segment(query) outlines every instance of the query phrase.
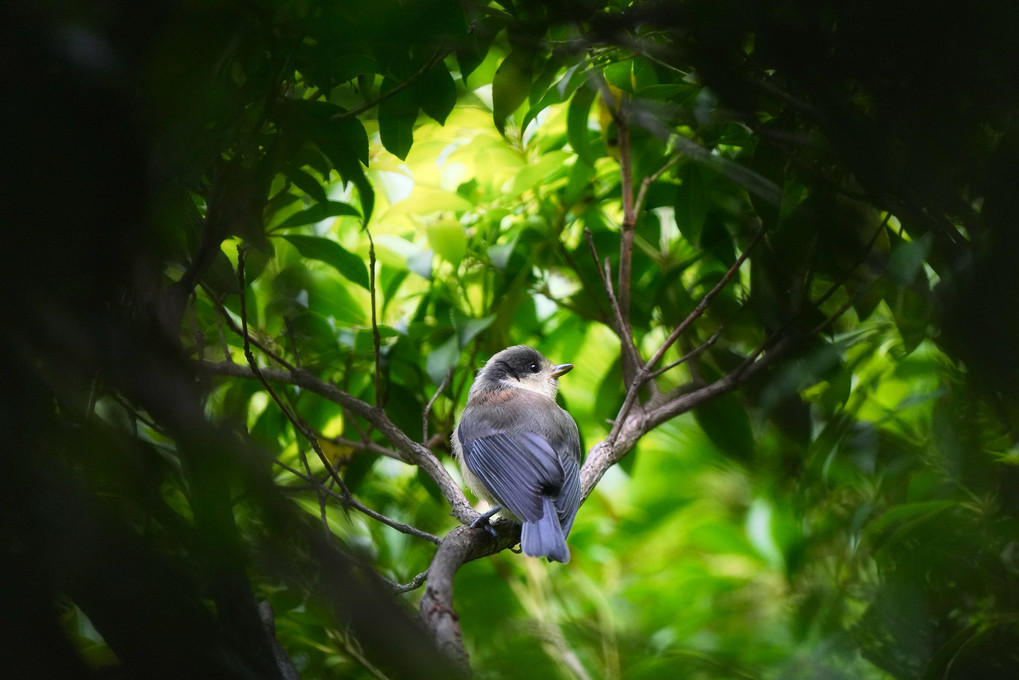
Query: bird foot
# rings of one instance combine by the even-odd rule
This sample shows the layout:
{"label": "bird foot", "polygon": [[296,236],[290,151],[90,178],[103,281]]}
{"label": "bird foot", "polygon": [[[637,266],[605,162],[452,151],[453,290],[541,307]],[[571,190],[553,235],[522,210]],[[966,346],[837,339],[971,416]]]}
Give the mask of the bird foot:
{"label": "bird foot", "polygon": [[495,506],[484,513],[471,523],[470,528],[484,528],[494,539],[497,535],[495,530],[490,523],[490,518],[502,509],[501,506]]}

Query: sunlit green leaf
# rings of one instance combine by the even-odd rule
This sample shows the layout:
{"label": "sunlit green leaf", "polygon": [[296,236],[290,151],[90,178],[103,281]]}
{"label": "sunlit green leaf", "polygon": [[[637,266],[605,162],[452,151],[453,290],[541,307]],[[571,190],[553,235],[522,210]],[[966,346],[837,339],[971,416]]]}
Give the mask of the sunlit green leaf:
{"label": "sunlit green leaf", "polygon": [[428,354],[425,365],[427,373],[435,384],[440,384],[443,380],[450,369],[456,365],[459,355],[460,348],[457,336],[455,334],[438,347]]}
{"label": "sunlit green leaf", "polygon": [[427,226],[426,231],[428,242],[434,252],[454,266],[458,266],[466,254],[467,248],[467,239],[462,225],[458,222],[450,220],[443,220]]}
{"label": "sunlit green leaf", "polygon": [[295,213],[287,218],[275,228],[282,229],[317,223],[329,218],[346,215],[360,218],[359,212],[351,206],[341,202],[331,201],[324,201],[302,211]]}

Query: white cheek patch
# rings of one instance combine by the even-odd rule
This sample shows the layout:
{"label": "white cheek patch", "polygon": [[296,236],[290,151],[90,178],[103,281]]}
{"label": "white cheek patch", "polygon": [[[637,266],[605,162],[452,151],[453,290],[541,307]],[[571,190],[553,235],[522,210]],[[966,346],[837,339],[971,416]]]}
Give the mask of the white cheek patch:
{"label": "white cheek patch", "polygon": [[520,389],[540,394],[549,398],[555,400],[558,388],[557,383],[551,380],[543,380],[527,379],[519,380],[511,378],[504,378],[501,382],[504,387],[515,389]]}

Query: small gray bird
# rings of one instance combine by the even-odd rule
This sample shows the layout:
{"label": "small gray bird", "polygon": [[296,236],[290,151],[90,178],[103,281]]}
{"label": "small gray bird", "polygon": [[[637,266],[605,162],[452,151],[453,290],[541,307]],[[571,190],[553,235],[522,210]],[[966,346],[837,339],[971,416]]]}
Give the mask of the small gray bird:
{"label": "small gray bird", "polygon": [[495,354],[480,371],[470,390],[466,407],[452,436],[452,445],[466,482],[477,495],[499,506],[484,514],[481,522],[502,508],[523,524],[521,545],[524,553],[566,563],[571,558],[566,541],[580,504],[580,470],[581,455],[579,431],[574,419],[555,402],[559,377],[572,369],[572,364],[553,364],[535,349],[519,344]]}

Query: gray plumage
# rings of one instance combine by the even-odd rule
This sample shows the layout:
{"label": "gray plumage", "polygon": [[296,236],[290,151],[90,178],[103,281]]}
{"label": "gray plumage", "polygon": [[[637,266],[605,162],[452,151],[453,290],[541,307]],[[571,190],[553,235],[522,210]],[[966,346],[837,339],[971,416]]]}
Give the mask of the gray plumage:
{"label": "gray plumage", "polygon": [[534,349],[526,346],[514,346],[495,354],[481,371],[472,386],[467,404],[451,440],[468,485],[480,496],[500,505],[522,523],[522,549],[526,555],[546,557],[564,563],[571,557],[566,542],[580,503],[579,471],[581,459],[579,431],[573,418],[555,403],[559,376],[573,368],[570,364],[554,365]]}

